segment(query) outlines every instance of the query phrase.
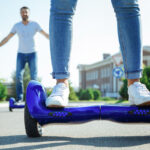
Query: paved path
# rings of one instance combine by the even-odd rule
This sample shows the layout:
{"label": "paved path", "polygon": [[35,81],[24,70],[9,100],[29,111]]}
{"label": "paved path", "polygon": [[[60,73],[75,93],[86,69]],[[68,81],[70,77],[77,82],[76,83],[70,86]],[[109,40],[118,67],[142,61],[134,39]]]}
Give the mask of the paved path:
{"label": "paved path", "polygon": [[28,138],[25,133],[24,126],[24,116],[23,109],[15,110],[13,112],[9,112],[7,107],[1,105],[0,110],[0,149],[5,150],[40,150],[38,149],[47,150],[106,150],[110,149],[119,150],[150,150],[150,124],[121,124],[108,121],[95,121],[83,124],[75,125],[51,125],[44,127],[44,132],[43,137],[37,138]]}

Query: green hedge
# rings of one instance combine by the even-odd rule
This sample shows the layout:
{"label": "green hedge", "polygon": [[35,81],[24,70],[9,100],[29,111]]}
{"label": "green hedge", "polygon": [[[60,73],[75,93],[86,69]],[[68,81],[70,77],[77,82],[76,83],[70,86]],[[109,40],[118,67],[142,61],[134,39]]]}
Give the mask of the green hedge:
{"label": "green hedge", "polygon": [[101,92],[100,91],[96,89],[89,88],[87,89],[83,90],[85,89],[80,89],[78,93],[77,91],[77,95],[79,99],[80,100],[99,100],[101,96]]}

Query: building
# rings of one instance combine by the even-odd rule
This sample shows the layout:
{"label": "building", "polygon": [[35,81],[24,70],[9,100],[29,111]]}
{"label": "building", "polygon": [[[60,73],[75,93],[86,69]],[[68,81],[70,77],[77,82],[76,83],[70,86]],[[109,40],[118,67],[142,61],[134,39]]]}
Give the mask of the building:
{"label": "building", "polygon": [[[102,94],[102,96],[115,97],[117,98],[120,97],[118,93],[123,83],[122,83],[121,79],[119,79],[113,76],[113,68],[117,66],[123,67],[123,63],[121,55],[121,53],[114,54],[116,55],[111,56],[108,54],[104,54],[103,56],[103,60],[92,64],[86,65],[81,64],[77,67],[79,70],[79,88],[85,89],[88,88],[96,88],[100,90]],[[149,66],[150,64],[150,46],[144,46],[143,49],[143,63],[145,66]]]}

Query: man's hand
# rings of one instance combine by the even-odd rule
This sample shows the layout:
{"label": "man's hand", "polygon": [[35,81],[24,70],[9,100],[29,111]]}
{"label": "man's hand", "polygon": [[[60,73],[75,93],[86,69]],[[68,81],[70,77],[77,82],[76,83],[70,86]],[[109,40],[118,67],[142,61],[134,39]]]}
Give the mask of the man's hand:
{"label": "man's hand", "polygon": [[10,38],[14,36],[14,33],[9,33],[11,34],[7,34],[9,35],[5,37],[0,43],[0,48],[2,46],[9,41]]}

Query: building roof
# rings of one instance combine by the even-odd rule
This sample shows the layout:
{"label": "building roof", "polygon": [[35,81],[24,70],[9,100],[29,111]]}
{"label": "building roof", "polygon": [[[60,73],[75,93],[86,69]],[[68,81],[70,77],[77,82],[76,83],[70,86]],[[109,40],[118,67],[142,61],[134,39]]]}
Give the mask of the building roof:
{"label": "building roof", "polygon": [[[80,64],[76,67],[80,70],[78,71],[85,71],[93,69],[99,67],[113,63],[114,63],[114,59],[113,58],[117,56],[121,56],[121,52],[117,52],[119,53],[115,53],[114,55],[107,57],[107,58],[97,62],[90,64]],[[144,46],[143,49],[143,56],[147,57],[148,56],[149,58],[150,54],[150,46]],[[145,56],[144,54],[145,52]]]}

